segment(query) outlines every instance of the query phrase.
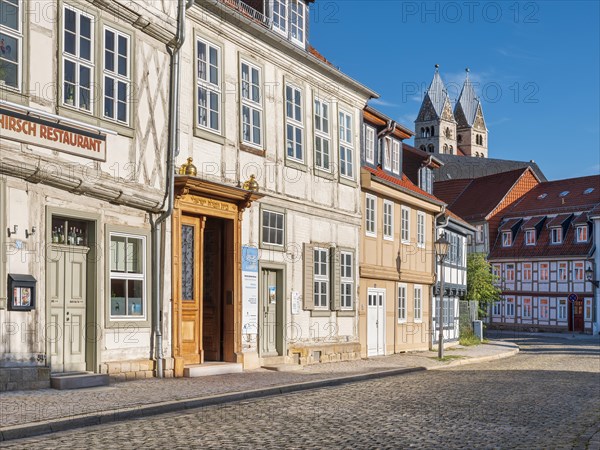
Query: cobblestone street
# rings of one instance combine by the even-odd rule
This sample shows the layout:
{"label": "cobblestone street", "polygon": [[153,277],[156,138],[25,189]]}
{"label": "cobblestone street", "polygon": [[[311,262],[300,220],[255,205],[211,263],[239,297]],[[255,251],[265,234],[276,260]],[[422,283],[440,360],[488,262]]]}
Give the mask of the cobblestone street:
{"label": "cobblestone street", "polygon": [[552,337],[502,335],[503,339],[513,340],[521,346],[521,353],[511,358],[469,366],[422,372],[255,400],[174,413],[2,443],[2,448],[43,449],[66,448],[414,448],[598,448],[600,424],[600,347],[597,339],[575,340]]}

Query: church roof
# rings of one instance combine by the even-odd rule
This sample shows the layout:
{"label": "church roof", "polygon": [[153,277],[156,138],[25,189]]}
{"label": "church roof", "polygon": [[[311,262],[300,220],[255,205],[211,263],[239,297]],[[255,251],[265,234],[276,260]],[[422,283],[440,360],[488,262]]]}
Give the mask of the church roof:
{"label": "church roof", "polygon": [[467,75],[457,102],[455,108],[455,115],[459,108],[462,110],[466,123],[469,127],[473,126],[480,101],[475,92],[472,83]]}
{"label": "church roof", "polygon": [[439,73],[438,69],[436,68],[433,79],[428,90],[427,90],[426,94],[430,99],[435,111],[439,117],[441,117],[445,103],[448,98],[447,91]]}

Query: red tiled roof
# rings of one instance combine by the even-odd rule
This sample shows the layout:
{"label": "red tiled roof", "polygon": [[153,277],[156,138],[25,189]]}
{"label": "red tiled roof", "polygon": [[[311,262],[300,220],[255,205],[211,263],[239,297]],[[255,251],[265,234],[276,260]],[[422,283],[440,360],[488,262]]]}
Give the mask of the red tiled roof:
{"label": "red tiled roof", "polygon": [[511,229],[522,219],[518,218],[514,218],[516,219],[510,219],[504,222],[498,229],[500,231],[506,231]]}
{"label": "red tiled roof", "polygon": [[310,53],[318,59],[332,67],[336,67],[319,52],[311,45],[309,45],[308,48],[308,52]]}
{"label": "red tiled roof", "polygon": [[449,216],[459,222],[470,227],[472,227],[470,224],[447,208],[445,214]]}
{"label": "red tiled roof", "polygon": [[548,223],[546,225],[547,228],[554,227],[558,227],[562,225],[566,220],[572,216],[572,214],[560,214],[550,219]]}
{"label": "red tiled roof", "polygon": [[589,221],[588,214],[584,212],[574,218],[572,222],[574,224],[585,224]]}
{"label": "red tiled roof", "polygon": [[521,227],[525,230],[528,229],[532,229],[538,226],[540,222],[546,218],[546,216],[535,216],[525,221]]}
{"label": "red tiled roof", "polygon": [[[600,175],[591,176],[545,182],[538,185],[527,193],[518,201],[507,210],[507,214],[513,216],[517,214],[531,213],[535,214],[537,212],[544,214],[553,213],[560,213],[570,211],[574,212],[593,209],[600,201]],[[593,188],[592,193],[584,194],[585,190]],[[561,197],[560,194],[567,191],[567,195]]]}
{"label": "red tiled roof", "polygon": [[442,181],[434,183],[434,194],[448,203],[450,208],[466,220],[470,221],[484,218],[496,208],[523,174],[530,169],[526,168],[522,168],[516,170],[495,174],[488,176],[474,179],[454,180]]}
{"label": "red tiled roof", "polygon": [[390,175],[385,172],[380,168],[376,169],[367,166],[363,166],[363,169],[367,170],[373,175],[381,179],[399,186],[429,199],[437,203],[444,203],[443,201],[436,197],[423,190],[416,185],[403,173],[401,178],[395,177]]}

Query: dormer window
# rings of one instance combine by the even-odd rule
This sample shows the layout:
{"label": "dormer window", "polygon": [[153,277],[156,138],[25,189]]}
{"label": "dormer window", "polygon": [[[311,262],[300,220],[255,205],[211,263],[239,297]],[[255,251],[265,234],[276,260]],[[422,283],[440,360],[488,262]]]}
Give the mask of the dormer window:
{"label": "dormer window", "polygon": [[387,137],[386,136],[384,143],[384,169],[390,171],[391,169],[391,156],[392,148],[391,150],[392,142],[391,138]]}
{"label": "dormer window", "polygon": [[503,247],[510,247],[512,244],[512,232],[508,231],[509,232],[503,232],[502,235],[502,241]]}
{"label": "dormer window", "polygon": [[270,15],[273,30],[285,36],[294,43],[304,47],[305,43],[306,17],[306,7],[303,1],[297,0],[271,0],[270,5]]}
{"label": "dormer window", "polygon": [[576,229],[577,242],[579,243],[583,243],[588,241],[588,229],[587,225],[583,225],[585,226],[578,226]]}
{"label": "dormer window", "polygon": [[428,167],[423,167],[419,169],[419,187],[423,190],[431,194],[433,191],[433,171]]}
{"label": "dormer window", "polygon": [[535,245],[536,243],[536,239],[535,230],[526,230],[525,233],[525,244],[529,246]]}
{"label": "dormer window", "polygon": [[562,228],[558,227],[559,228],[552,228],[551,231],[551,243],[554,244],[558,244],[562,243]]}

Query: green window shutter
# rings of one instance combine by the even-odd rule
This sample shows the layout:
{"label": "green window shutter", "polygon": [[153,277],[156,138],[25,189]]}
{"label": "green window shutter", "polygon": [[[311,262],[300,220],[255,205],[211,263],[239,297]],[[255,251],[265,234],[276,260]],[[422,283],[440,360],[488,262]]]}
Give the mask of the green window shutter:
{"label": "green window shutter", "polygon": [[314,249],[314,245],[308,243],[304,243],[303,248],[303,260],[304,268],[303,272],[304,280],[303,305],[303,310],[314,310]]}
{"label": "green window shutter", "polygon": [[330,306],[332,310],[337,311],[341,310],[341,291],[340,287],[341,283],[341,276],[340,272],[341,266],[341,256],[339,248],[330,248],[330,266],[331,274],[330,278],[331,282],[331,297]]}

